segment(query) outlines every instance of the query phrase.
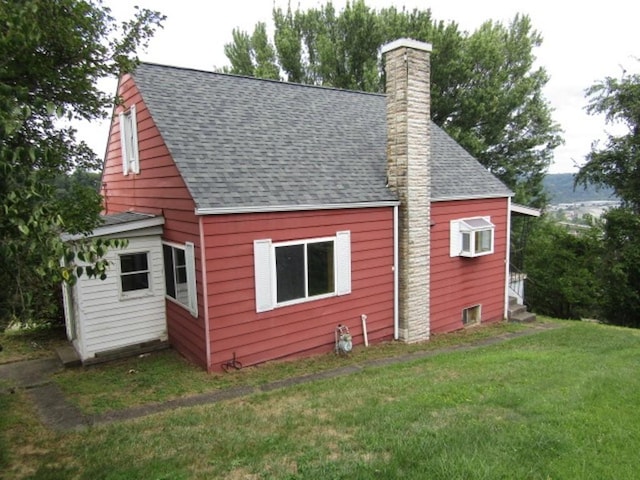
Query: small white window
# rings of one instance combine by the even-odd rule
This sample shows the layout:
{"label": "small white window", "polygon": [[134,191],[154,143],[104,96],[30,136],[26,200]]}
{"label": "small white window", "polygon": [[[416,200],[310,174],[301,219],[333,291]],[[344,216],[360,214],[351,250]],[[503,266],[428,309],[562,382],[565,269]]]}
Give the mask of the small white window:
{"label": "small white window", "polygon": [[127,297],[150,290],[150,275],[148,257],[148,252],[138,252],[119,255],[120,267],[120,286],[123,297]]}
{"label": "small white window", "polygon": [[450,256],[476,257],[494,253],[494,237],[495,225],[490,221],[490,217],[477,217],[450,221],[450,228],[451,233],[450,242]]}
{"label": "small white window", "polygon": [[477,305],[463,309],[462,314],[462,321],[464,326],[479,324],[481,321],[481,305]]}
{"label": "small white window", "polygon": [[166,295],[175,302],[187,308],[194,317],[198,317],[194,249],[193,243],[187,242],[184,246],[165,243],[163,247],[165,277]]}
{"label": "small white window", "polygon": [[138,174],[140,171],[138,145],[136,111],[135,104],[133,104],[128,111],[119,114],[121,148],[123,171],[124,176],[130,173]]}
{"label": "small white window", "polygon": [[336,232],[335,237],[302,240],[272,244],[270,240],[255,240],[254,245],[254,255],[256,298],[256,312],[268,311],[274,308],[337,295],[343,295],[351,292],[350,231]]}

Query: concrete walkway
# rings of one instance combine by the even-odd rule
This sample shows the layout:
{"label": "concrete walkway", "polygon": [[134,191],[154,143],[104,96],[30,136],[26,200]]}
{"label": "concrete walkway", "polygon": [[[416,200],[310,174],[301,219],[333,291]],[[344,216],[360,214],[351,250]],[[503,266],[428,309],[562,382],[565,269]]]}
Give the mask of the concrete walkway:
{"label": "concrete walkway", "polygon": [[440,354],[457,351],[468,351],[504,342],[515,338],[532,335],[542,331],[557,328],[558,324],[538,324],[520,332],[504,334],[475,342],[471,344],[418,352],[400,356],[373,360],[312,374],[284,379],[259,386],[242,386],[179,398],[160,403],[155,403],[94,415],[85,415],[66,399],[59,387],[50,379],[51,375],[63,368],[61,361],[57,358],[12,363],[0,366],[0,382],[9,384],[9,393],[19,388],[25,389],[36,408],[44,425],[54,430],[62,432],[80,430],[93,425],[98,425],[133,419],[178,408],[211,404],[226,400],[234,399],[261,392],[266,392],[301,384],[353,374],[366,368],[396,364],[435,356]]}
{"label": "concrete walkway", "polygon": [[79,429],[88,425],[86,419],[76,407],[66,400],[62,391],[51,379],[51,375],[64,369],[62,363],[57,357],[12,363],[0,365],[0,382],[8,384],[8,393],[13,393],[18,389],[24,389],[36,408],[44,425],[54,430],[61,431],[67,431]]}

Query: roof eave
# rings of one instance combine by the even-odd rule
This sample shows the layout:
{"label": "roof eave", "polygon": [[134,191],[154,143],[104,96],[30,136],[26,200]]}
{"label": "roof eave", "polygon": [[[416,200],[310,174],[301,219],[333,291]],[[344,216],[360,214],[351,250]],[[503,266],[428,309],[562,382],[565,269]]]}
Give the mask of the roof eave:
{"label": "roof eave", "polygon": [[541,217],[541,210],[536,208],[523,205],[511,202],[510,209],[511,213],[535,217]]}
{"label": "roof eave", "polygon": [[86,235],[82,234],[62,234],[61,237],[63,241],[73,241],[85,238],[102,237],[125,233],[164,225],[165,221],[164,217],[160,216],[151,217],[112,225],[98,227],[90,233]]}
{"label": "roof eave", "polygon": [[515,195],[511,192],[510,193],[494,194],[485,194],[460,196],[438,197],[432,198],[431,201],[434,202],[459,201],[464,200],[493,199],[498,198],[510,198]]}
{"label": "roof eave", "polygon": [[244,206],[220,207],[213,207],[195,208],[195,215],[216,215],[233,214],[256,213],[282,212],[301,211],[326,210],[369,208],[392,207],[397,206],[401,203],[395,200],[391,201],[363,202],[350,203],[295,205],[266,205]]}

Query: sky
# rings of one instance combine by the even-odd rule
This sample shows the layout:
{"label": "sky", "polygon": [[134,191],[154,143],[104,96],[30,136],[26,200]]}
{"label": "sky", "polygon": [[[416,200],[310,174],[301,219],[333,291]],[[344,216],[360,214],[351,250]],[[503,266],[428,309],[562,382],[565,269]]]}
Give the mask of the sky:
{"label": "sky", "polygon": [[[517,13],[530,15],[533,27],[544,37],[542,46],[534,50],[538,65],[546,69],[550,79],[543,92],[554,111],[552,119],[562,127],[565,144],[556,149],[550,173],[575,172],[589,151],[593,141],[606,139],[605,132],[616,132],[615,127],[607,126],[602,116],[589,116],[586,112],[585,89],[608,76],[619,77],[624,70],[640,74],[640,30],[637,25],[640,14],[640,2],[625,0],[594,1],[578,3],[554,0],[366,0],[367,6],[377,9],[390,6],[425,9],[431,8],[433,19],[456,22],[462,30],[472,32],[485,21],[492,20],[508,24]],[[136,0],[104,0],[104,4],[112,9],[112,15],[121,20],[132,18],[134,5],[160,11],[167,17],[163,28],[157,32],[146,50],[139,52],[140,60],[169,65],[208,70],[229,65],[222,48],[230,42],[232,29],[237,28],[251,32],[258,21],[270,24],[273,5],[286,9],[289,0]],[[108,121],[78,125],[79,137],[84,140],[102,157],[105,151],[108,132]],[[291,0],[291,6],[305,9],[322,5],[324,0]],[[115,81],[101,84],[106,91],[115,93]],[[336,9],[342,9],[347,0],[332,0]]]}

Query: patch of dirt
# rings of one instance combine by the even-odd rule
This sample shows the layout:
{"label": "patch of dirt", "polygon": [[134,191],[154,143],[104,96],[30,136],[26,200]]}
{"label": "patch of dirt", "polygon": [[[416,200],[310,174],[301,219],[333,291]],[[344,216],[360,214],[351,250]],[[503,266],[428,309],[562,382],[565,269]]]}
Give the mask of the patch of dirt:
{"label": "patch of dirt", "polygon": [[245,467],[241,467],[231,471],[224,477],[228,480],[257,480],[261,477],[257,474],[251,473]]}

